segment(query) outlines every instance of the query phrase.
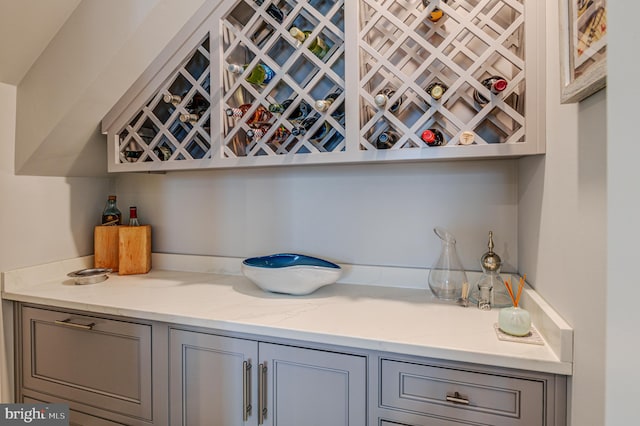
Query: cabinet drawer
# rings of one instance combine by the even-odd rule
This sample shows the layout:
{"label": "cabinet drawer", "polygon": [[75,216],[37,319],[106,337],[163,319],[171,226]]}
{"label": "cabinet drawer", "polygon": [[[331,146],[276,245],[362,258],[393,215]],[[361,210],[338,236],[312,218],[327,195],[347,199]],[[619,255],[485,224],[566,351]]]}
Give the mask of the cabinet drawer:
{"label": "cabinet drawer", "polygon": [[68,400],[109,411],[148,420],[152,419],[151,326],[147,325],[92,316],[30,307],[22,307],[22,387],[53,396],[58,400]]}
{"label": "cabinet drawer", "polygon": [[381,358],[380,371],[381,377],[380,404],[384,408],[414,413],[493,425],[544,425],[544,383],[541,381],[509,377],[486,373],[468,371],[446,367],[412,363]]}

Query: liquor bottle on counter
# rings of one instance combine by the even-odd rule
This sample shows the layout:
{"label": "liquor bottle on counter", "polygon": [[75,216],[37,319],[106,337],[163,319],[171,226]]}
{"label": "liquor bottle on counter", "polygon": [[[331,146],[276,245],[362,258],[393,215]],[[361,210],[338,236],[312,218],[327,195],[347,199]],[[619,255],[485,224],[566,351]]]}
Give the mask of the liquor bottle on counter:
{"label": "liquor bottle on counter", "polygon": [[398,139],[398,135],[395,131],[389,130],[382,133],[377,137],[376,144],[376,149],[388,149],[392,148],[395,143],[396,143]]}
{"label": "liquor bottle on counter", "polygon": [[[319,59],[323,59],[325,55],[330,51],[331,45],[327,43],[324,39],[318,36],[308,45],[309,50],[316,55]],[[312,31],[303,31],[296,27],[292,27],[289,32],[291,36],[295,38],[298,42],[298,47],[308,38]]]}
{"label": "liquor bottle on counter", "polygon": [[121,212],[118,208],[116,202],[116,195],[109,195],[108,200],[102,214],[102,219],[101,221],[102,225],[121,225],[122,221],[122,216]]}
{"label": "liquor bottle on counter", "polygon": [[432,83],[427,87],[426,92],[435,100],[439,100],[444,94],[448,88],[447,86],[442,83],[436,81]]}
{"label": "liquor bottle on counter", "polygon": [[314,106],[315,109],[320,112],[326,112],[335,100],[340,96],[341,92],[339,91],[335,91],[327,96],[325,99],[315,101]]}
{"label": "liquor bottle on counter", "polygon": [[137,207],[133,206],[129,206],[129,219],[128,226],[140,226],[140,223],[137,216]]}
{"label": "liquor bottle on counter", "polygon": [[[271,68],[264,64],[260,63],[254,67],[251,72],[245,79],[249,82],[258,86],[264,86],[268,84],[273,78],[275,76],[275,72]],[[243,74],[245,70],[248,66],[248,64],[241,65],[233,64],[229,64],[226,69],[230,72],[238,74]]]}
{"label": "liquor bottle on counter", "polygon": [[[301,121],[308,115],[311,110],[311,108],[307,102],[303,100],[301,100],[297,107],[292,111],[288,117],[288,121],[297,122]],[[281,104],[269,104],[268,110],[273,113],[282,114],[291,106],[294,101],[293,99],[287,99]]]}
{"label": "liquor bottle on counter", "polygon": [[[438,21],[442,18],[444,14],[442,10],[436,7],[430,14],[428,17],[429,20],[433,22],[437,22]],[[422,3],[424,7],[428,7],[431,2],[430,0],[422,0]],[[443,2],[448,4],[448,0],[440,0]]]}
{"label": "liquor bottle on counter", "polygon": [[[258,104],[258,106],[251,116],[245,121],[247,125],[254,128],[258,128],[269,124],[269,122],[273,116],[264,106]],[[245,115],[249,110],[252,106],[252,104],[243,104],[236,108],[227,108],[225,111],[226,115],[235,119],[239,119],[245,116]]]}
{"label": "liquor bottle on counter", "polygon": [[[499,94],[507,88],[508,84],[507,80],[499,76],[492,76],[487,78],[482,81],[482,85],[491,91],[495,95]],[[490,101],[475,89],[473,94],[474,100],[479,106],[485,106]]]}
{"label": "liquor bottle on counter", "polygon": [[426,130],[422,133],[421,137],[424,142],[430,147],[439,146],[445,145],[446,143],[444,136],[440,130],[433,128]]}
{"label": "liquor bottle on counter", "polygon": [[[380,92],[374,97],[374,102],[380,109],[386,106],[390,98],[391,98],[395,95],[395,91],[391,89],[385,89]],[[395,103],[388,108],[388,111],[394,114],[397,113],[402,103],[402,97],[400,97]]]}
{"label": "liquor bottle on counter", "polygon": [[202,116],[206,112],[209,107],[209,103],[204,96],[197,91],[185,107],[188,113],[184,113],[179,116],[180,121],[184,122],[188,122],[191,124],[195,124]]}

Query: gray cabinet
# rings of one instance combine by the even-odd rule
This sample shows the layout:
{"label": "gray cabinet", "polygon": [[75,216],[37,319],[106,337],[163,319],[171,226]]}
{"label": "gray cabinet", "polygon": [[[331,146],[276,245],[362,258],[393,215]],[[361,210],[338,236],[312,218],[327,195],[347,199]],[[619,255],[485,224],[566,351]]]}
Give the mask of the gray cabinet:
{"label": "gray cabinet", "polygon": [[[21,352],[16,368],[20,373],[18,377],[18,398],[24,400],[28,398],[49,402],[68,402],[72,411],[82,412],[114,422],[136,425],[154,424],[154,398],[161,400],[166,389],[159,382],[155,387],[153,382],[152,325],[143,323],[69,311],[23,306],[18,310],[19,344]],[[157,407],[155,417],[162,417],[161,408]],[[85,424],[98,424],[98,420]]]}
{"label": "gray cabinet", "polygon": [[233,338],[182,330],[170,330],[170,416],[172,425],[192,425],[231,426],[235,425],[322,426],[365,426],[367,417],[366,401],[367,389],[366,373],[367,367],[366,357],[362,356]]}
{"label": "gray cabinet", "polygon": [[256,375],[257,365],[257,345],[254,341],[172,329],[169,338],[169,349],[170,425],[197,426],[201,425],[220,426],[235,426],[245,424],[245,420],[253,420],[256,416],[256,410],[251,402],[257,399]]}
{"label": "gray cabinet", "polygon": [[17,402],[64,402],[69,404],[71,425],[94,426],[106,425],[239,426],[442,426],[465,425],[527,426],[566,426],[566,377],[562,376],[403,355],[304,343],[305,348],[290,340],[240,334],[220,335],[215,330],[195,328],[54,308],[18,304],[16,311],[16,345],[21,351],[16,359]]}
{"label": "gray cabinet", "polygon": [[554,375],[476,366],[425,359],[395,359],[391,357],[379,357],[378,362],[378,383],[377,414],[380,426],[435,426],[458,425],[527,426],[560,426],[565,424],[564,399],[567,385],[564,379]]}

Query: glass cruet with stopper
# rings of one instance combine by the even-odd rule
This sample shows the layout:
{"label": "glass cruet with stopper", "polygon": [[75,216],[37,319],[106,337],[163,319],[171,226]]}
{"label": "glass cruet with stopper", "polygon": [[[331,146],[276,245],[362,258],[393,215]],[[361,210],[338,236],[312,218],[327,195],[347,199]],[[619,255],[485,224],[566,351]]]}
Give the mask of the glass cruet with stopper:
{"label": "glass cruet with stopper", "polygon": [[429,273],[428,280],[429,286],[434,295],[440,299],[455,301],[461,298],[463,285],[467,282],[467,277],[457,253],[456,246],[456,241],[453,235],[446,230],[440,227],[436,227],[433,232],[441,239],[441,251],[438,258],[433,265]]}
{"label": "glass cruet with stopper", "polygon": [[484,310],[489,310],[493,307],[499,308],[511,306],[512,303],[500,274],[502,263],[500,256],[494,252],[494,244],[492,230],[489,234],[488,251],[481,256],[481,265],[483,272],[470,294],[470,302],[477,304],[478,308]]}

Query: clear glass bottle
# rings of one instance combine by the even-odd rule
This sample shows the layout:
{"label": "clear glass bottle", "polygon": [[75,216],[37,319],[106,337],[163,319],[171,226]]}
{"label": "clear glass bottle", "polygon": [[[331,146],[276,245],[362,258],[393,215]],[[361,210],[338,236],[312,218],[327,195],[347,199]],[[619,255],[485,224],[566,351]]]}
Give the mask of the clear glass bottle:
{"label": "clear glass bottle", "polygon": [[137,207],[133,206],[129,206],[129,219],[128,226],[140,226],[140,224],[137,215]]}
{"label": "clear glass bottle", "polygon": [[[250,74],[245,78],[248,82],[258,86],[265,86],[272,80],[276,73],[268,66],[264,64],[259,63],[252,69]],[[233,64],[229,64],[226,69],[230,72],[238,74],[242,74],[248,66],[248,64],[241,65]]]}
{"label": "clear glass bottle", "polygon": [[[319,36],[318,36],[309,44],[308,49],[320,59],[323,59],[329,51],[332,46]],[[305,42],[305,41],[310,35],[312,31],[303,31],[296,27],[291,27],[289,32],[291,36],[295,38],[297,41],[298,46]]]}
{"label": "clear glass bottle", "polygon": [[502,262],[500,256],[493,251],[494,247],[493,234],[490,230],[489,235],[488,250],[481,258],[481,265],[483,273],[472,290],[470,296],[470,301],[477,304],[478,308],[484,310],[488,310],[493,307],[497,308],[508,307],[512,305],[511,299],[507,291],[500,273]]}
{"label": "clear glass bottle", "polygon": [[[485,79],[480,83],[496,95],[507,89],[508,84],[507,80],[502,77],[498,76],[492,76]],[[490,102],[486,97],[484,97],[476,88],[473,94],[474,100],[479,106],[483,106]]]}
{"label": "clear glass bottle", "polygon": [[428,278],[429,287],[435,296],[444,300],[456,301],[461,298],[463,285],[468,282],[467,277],[457,253],[456,246],[456,241],[454,237],[451,233],[440,227],[435,227],[434,231],[441,241],[441,251],[439,256],[430,270]]}
{"label": "clear glass bottle", "polygon": [[101,221],[102,225],[121,225],[122,221],[122,216],[121,212],[118,208],[116,202],[116,195],[109,195],[107,202],[102,214],[102,219]]}

